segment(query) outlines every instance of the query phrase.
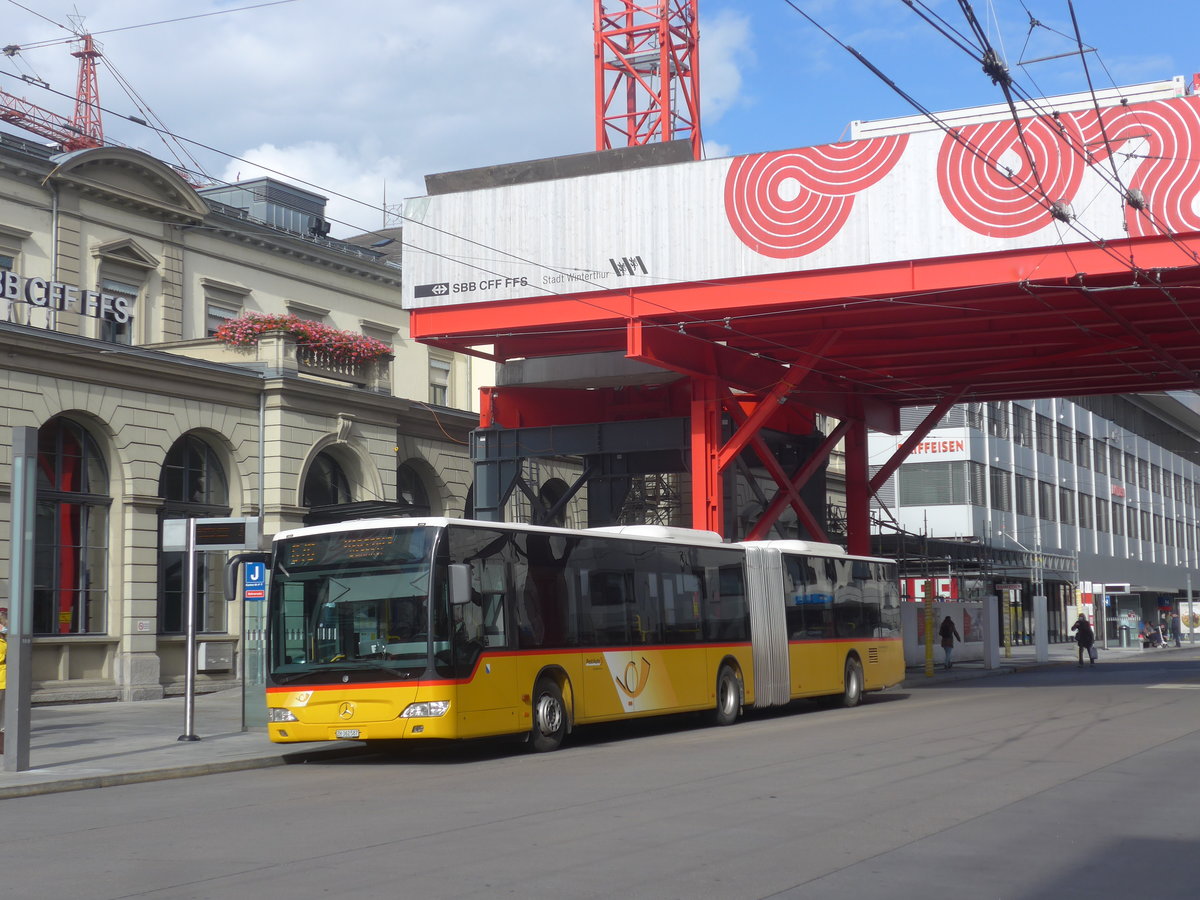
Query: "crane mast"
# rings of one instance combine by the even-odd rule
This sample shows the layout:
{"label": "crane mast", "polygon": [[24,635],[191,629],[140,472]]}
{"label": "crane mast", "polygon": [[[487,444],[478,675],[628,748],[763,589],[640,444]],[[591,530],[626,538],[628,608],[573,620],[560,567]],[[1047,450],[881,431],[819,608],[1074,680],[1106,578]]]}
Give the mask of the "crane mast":
{"label": "crane mast", "polygon": [[698,0],[594,0],[594,37],[597,151],[622,146],[639,146],[653,142],[689,139],[695,159],[701,158],[702,145],[699,107]]}
{"label": "crane mast", "polygon": [[[104,139],[100,111],[96,61],[101,55],[90,33],[78,36],[79,48],[71,53],[79,60],[74,116],[69,118],[56,114],[13,94],[0,90],[0,120],[57,143],[65,152],[104,146]],[[14,55],[20,48],[8,47],[3,49],[6,55]]]}

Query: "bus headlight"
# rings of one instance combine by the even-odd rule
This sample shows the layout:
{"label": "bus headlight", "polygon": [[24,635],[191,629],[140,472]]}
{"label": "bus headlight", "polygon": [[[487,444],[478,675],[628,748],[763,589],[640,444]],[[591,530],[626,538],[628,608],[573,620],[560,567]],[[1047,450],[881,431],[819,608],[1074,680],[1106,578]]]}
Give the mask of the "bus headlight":
{"label": "bus headlight", "polygon": [[288,709],[282,708],[269,708],[267,710],[267,721],[270,723],[278,723],[295,722],[299,721],[295,715]]}
{"label": "bus headlight", "polygon": [[450,701],[426,701],[411,704],[400,714],[400,718],[440,717],[446,714],[450,707]]}

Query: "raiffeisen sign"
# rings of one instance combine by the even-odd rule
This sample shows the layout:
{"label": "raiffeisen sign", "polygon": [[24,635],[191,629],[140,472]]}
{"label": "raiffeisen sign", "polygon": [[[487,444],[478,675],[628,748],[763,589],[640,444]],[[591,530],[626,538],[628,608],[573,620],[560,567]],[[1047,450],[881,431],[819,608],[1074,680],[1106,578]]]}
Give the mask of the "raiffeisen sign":
{"label": "raiffeisen sign", "polygon": [[[439,194],[409,200],[405,209],[405,307],[417,309],[777,274],[829,270],[1200,231],[1200,97],[1186,94],[1182,78],[1104,92],[1039,100],[1036,107],[1018,106],[1019,128],[1006,105],[938,114],[950,133],[923,119],[855,124],[856,141],[707,161],[695,161]],[[1005,276],[1011,282],[1037,278],[1037,257],[1028,255]]]}
{"label": "raiffeisen sign", "polygon": [[77,286],[35,277],[25,277],[13,271],[3,269],[0,273],[0,303],[8,304],[18,302],[26,303],[35,308],[75,313],[120,324],[128,323],[132,313],[131,298],[124,295],[106,293],[83,289]]}

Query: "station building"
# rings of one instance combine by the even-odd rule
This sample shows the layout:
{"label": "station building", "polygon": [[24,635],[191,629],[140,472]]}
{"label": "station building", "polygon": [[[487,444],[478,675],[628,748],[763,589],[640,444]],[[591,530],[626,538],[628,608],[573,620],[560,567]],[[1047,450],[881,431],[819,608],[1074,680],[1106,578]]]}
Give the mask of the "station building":
{"label": "station building", "polygon": [[[37,143],[0,133],[0,472],[0,607],[9,606],[12,457],[9,428],[34,427],[38,436],[32,672],[34,700],[153,699],[183,688],[186,654],[183,555],[161,549],[164,520],[191,517],[260,517],[263,533],[350,516],[411,512],[462,515],[469,488],[468,438],[479,386],[492,381],[489,364],[412,342],[400,303],[400,271],[384,234],[347,242],[329,239],[322,197],[265,178],[231,188],[197,190],[170,167],[139,151],[110,147],[56,155]],[[225,554],[209,554],[197,578],[198,684],[237,680],[242,662],[243,603],[224,601],[219,575]],[[247,346],[233,347],[213,338],[218,328],[251,312],[286,315],[385,343],[390,352],[368,358],[313,352],[294,328],[269,331]]]}
{"label": "station building", "polygon": [[[1041,583],[1049,603],[1051,640],[1067,640],[1076,608],[1104,622],[1110,640],[1134,642],[1144,621],[1157,623],[1179,611],[1186,635],[1196,626],[1188,602],[1197,563],[1200,438],[1200,399],[1194,391],[1167,393],[960,404],[950,410],[886,483],[874,502],[878,536],[885,552],[911,557],[909,591],[918,600],[925,584],[932,582],[935,594],[955,599],[994,593],[1011,604],[1018,640],[1030,640],[1030,598]],[[871,458],[888,457],[910,432],[871,436]],[[904,420],[910,427],[930,411],[928,407],[905,410]]]}
{"label": "station building", "polygon": [[[597,493],[615,510],[631,475],[677,475],[675,521],[737,538],[781,537],[836,541],[900,560],[909,597],[1001,597],[1014,641],[1034,639],[1033,596],[1048,596],[1050,639],[1068,640],[1070,620],[1080,608],[1105,623],[1109,638],[1134,641],[1141,624],[1179,610],[1194,627],[1187,591],[1196,561],[1197,404],[1196,279],[1200,222],[1194,206],[1200,81],[1171,80],[852,125],[850,141],[721,159],[673,158],[666,143],[651,157],[595,155],[455,174],[411,201],[421,252],[406,256],[405,300],[416,336],[445,349],[484,347],[501,363],[501,389],[483,401],[476,459],[478,515],[498,518],[518,460],[555,450],[588,458],[589,517],[601,509]],[[478,245],[493,248],[493,280],[480,287],[465,261]]]}

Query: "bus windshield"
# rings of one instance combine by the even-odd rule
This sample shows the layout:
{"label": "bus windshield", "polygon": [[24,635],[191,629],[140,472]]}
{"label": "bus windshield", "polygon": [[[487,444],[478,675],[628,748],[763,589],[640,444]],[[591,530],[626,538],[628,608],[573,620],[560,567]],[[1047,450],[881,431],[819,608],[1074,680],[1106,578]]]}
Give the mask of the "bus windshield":
{"label": "bus windshield", "polygon": [[430,658],[429,632],[432,549],[437,529],[420,526],[332,532],[278,541],[270,593],[269,676],[274,684],[385,680],[417,679],[424,671]]}

